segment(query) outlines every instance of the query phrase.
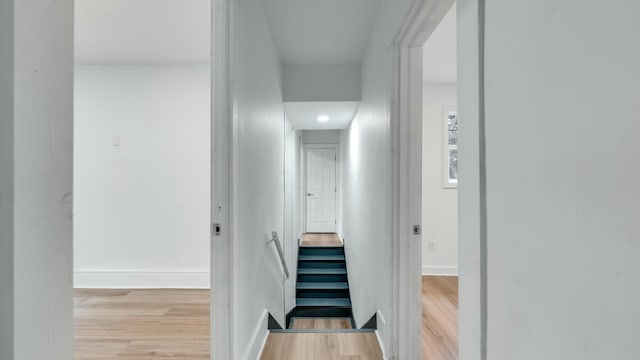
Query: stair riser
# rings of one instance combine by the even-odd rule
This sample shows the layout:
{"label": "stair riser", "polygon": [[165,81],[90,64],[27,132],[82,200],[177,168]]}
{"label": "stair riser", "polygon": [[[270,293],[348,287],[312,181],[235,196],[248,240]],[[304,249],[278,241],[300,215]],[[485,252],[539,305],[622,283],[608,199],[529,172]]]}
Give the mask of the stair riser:
{"label": "stair riser", "polygon": [[346,268],[346,265],[344,261],[299,261],[298,266],[298,268],[342,268],[342,269]]}
{"label": "stair riser", "polygon": [[349,290],[297,290],[297,298],[349,298]]}
{"label": "stair riser", "polygon": [[298,274],[297,279],[300,282],[347,282],[347,274],[339,275],[308,275]]}
{"label": "stair riser", "polygon": [[325,307],[317,308],[308,308],[303,307],[299,308],[296,308],[293,315],[297,317],[326,317],[330,318],[341,317],[351,317],[352,313],[350,308],[323,308]]}
{"label": "stair riser", "polygon": [[340,247],[341,248],[334,248],[328,247],[318,248],[303,247],[299,248],[299,255],[344,255],[344,248]]}

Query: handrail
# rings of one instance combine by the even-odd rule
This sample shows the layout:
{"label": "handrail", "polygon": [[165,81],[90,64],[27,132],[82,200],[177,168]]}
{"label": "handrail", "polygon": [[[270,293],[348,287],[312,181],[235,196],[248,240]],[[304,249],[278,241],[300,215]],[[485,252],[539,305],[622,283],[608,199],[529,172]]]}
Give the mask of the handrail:
{"label": "handrail", "polygon": [[285,259],[284,254],[278,235],[276,231],[272,231],[272,242],[275,242],[276,246],[285,275],[285,279],[287,279],[290,277],[290,273]]}

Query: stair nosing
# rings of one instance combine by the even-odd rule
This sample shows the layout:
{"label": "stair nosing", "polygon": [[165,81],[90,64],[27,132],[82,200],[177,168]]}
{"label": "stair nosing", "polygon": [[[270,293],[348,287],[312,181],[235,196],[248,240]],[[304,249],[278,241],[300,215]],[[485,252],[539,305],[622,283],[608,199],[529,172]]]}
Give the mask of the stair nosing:
{"label": "stair nosing", "polygon": [[344,261],[345,259],[345,255],[299,255],[298,259],[301,261]]}
{"label": "stair nosing", "polygon": [[307,282],[298,282],[296,285],[296,289],[305,290],[348,290],[349,288],[348,282],[311,282],[305,281]]}
{"label": "stair nosing", "polygon": [[313,274],[328,275],[342,275],[347,274],[346,268],[300,268],[299,266],[298,270],[298,274],[307,275]]}
{"label": "stair nosing", "polygon": [[[296,305],[304,307],[308,306],[309,307],[338,307],[351,308],[352,306],[351,302],[349,298],[296,298]],[[342,304],[313,304],[313,300],[320,303],[325,302],[331,302],[331,300],[338,301]],[[305,300],[301,302],[311,302],[312,304],[308,304],[300,305],[300,300]]]}

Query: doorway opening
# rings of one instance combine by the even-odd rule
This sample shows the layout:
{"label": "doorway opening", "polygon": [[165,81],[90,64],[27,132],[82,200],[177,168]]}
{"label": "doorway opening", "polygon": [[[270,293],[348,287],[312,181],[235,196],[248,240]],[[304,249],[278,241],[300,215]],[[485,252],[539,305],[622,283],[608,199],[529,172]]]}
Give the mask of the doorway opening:
{"label": "doorway opening", "polygon": [[343,236],[341,232],[342,223],[341,194],[341,157],[340,153],[345,127],[349,125],[350,119],[342,120],[337,126],[334,108],[341,105],[326,101],[306,108],[301,103],[285,104],[285,201],[285,253],[294,273],[285,285],[285,308],[286,318],[283,331],[325,330],[350,329],[354,327],[351,317],[348,282]]}
{"label": "doorway opening", "polygon": [[457,73],[456,4],[453,5],[429,37],[423,48],[422,123],[422,265],[421,269],[422,281],[422,334],[423,340],[422,359],[426,360],[435,359],[458,360],[458,208],[457,189],[458,173],[457,169],[458,139],[457,104]]}
{"label": "doorway opening", "polygon": [[335,234],[338,227],[337,223],[338,213],[338,160],[338,145],[334,144],[304,144],[304,168],[305,204],[304,208],[305,214],[305,233],[324,233]]}
{"label": "doorway opening", "polygon": [[75,329],[75,359],[168,356],[186,358],[210,358],[210,199],[211,147],[210,130],[211,86],[210,54],[211,4],[209,0],[141,0],[133,2],[124,0],[85,0],[75,2],[74,121],[74,307]]}

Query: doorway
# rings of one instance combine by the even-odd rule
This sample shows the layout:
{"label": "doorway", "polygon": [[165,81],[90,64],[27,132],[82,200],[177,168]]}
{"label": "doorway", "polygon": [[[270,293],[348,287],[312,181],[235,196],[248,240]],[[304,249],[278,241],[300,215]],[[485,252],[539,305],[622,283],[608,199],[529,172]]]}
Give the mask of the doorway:
{"label": "doorway", "polygon": [[107,358],[169,356],[206,358],[210,353],[209,318],[210,296],[210,127],[210,19],[211,5],[209,0],[178,1],[87,0],[75,2],[74,111],[74,151],[73,198],[75,359],[80,360],[96,356]]}
{"label": "doorway", "polygon": [[423,339],[422,360],[436,359],[458,360],[458,198],[457,194],[458,170],[457,156],[458,136],[457,97],[456,4],[453,4],[423,46],[422,117],[422,265],[421,269],[422,281],[422,333]]}
{"label": "doorway", "polygon": [[337,153],[338,147],[335,145],[305,145],[305,185],[306,203],[305,207],[306,217],[306,233],[335,233],[337,228],[337,198],[338,194],[337,173]]}

